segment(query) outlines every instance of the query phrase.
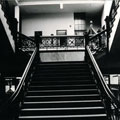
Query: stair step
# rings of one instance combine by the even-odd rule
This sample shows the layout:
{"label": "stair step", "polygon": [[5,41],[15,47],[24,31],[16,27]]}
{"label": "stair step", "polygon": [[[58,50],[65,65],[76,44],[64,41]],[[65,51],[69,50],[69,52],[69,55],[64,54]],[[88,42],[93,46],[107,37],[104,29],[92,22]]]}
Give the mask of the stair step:
{"label": "stair step", "polygon": [[51,70],[47,69],[40,69],[35,71],[37,72],[35,73],[43,73],[47,72],[45,73],[52,72],[50,73],[57,72],[58,74],[58,72],[62,73],[60,72],[70,72],[68,73],[75,72],[90,72],[90,70],[88,69],[49,69]]}
{"label": "stair step", "polygon": [[47,62],[38,64],[37,66],[41,67],[42,66],[52,66],[50,67],[57,66],[74,66],[78,65],[76,66],[81,65],[79,66],[85,65],[89,65],[87,63],[83,61],[84,62]]}
{"label": "stair step", "polygon": [[77,69],[81,70],[85,69],[83,70],[88,69],[89,71],[88,66],[66,66],[62,65],[64,66],[49,66],[51,67],[47,66],[41,66],[37,68],[36,67],[36,71],[41,70],[66,70],[71,69],[72,70]]}
{"label": "stair step", "polygon": [[69,90],[45,90],[35,91],[37,90],[33,91],[32,90],[27,92],[29,93],[26,95],[34,95],[32,96],[41,95],[62,95],[66,94],[69,95],[82,94],[98,94],[98,90],[96,89],[84,89],[86,90],[82,89],[83,90],[79,89],[70,89],[72,90],[68,89]]}
{"label": "stair step", "polygon": [[88,68],[88,64],[52,64],[54,65],[50,64],[44,64],[46,65],[39,64],[41,65],[37,65],[36,69],[38,70],[43,69],[56,69],[54,68],[59,69],[69,69],[67,68],[71,69],[78,68],[76,69],[80,68],[79,69],[83,68],[81,69],[86,68]]}
{"label": "stair step", "polygon": [[55,101],[53,100],[60,101],[64,101],[73,100],[71,101],[76,100],[99,100],[100,98],[99,94],[87,94],[89,95],[85,94],[87,95],[52,95],[48,96],[50,95],[43,96],[45,95],[41,96],[26,96],[25,99],[26,103],[28,100],[29,102],[34,101]]}
{"label": "stair step", "polygon": [[37,65],[42,64],[79,64],[77,63],[82,64],[86,63],[87,64],[85,61],[60,61],[56,62],[42,62]]}
{"label": "stair step", "polygon": [[74,76],[70,75],[68,76],[58,76],[60,77],[54,76],[34,76],[33,80],[37,80],[35,81],[40,80],[77,80],[75,79],[79,80],[77,79],[82,80],[91,80],[92,78],[92,76],[87,75],[89,76]]}
{"label": "stair step", "polygon": [[20,116],[19,118],[23,120],[37,120],[35,119],[39,120],[37,119],[44,120],[107,120],[106,116],[107,118],[106,114],[94,114],[90,115],[92,114],[88,115],[90,114],[85,115],[81,115],[77,114],[79,115],[62,115],[56,116],[58,115],[51,116],[53,115],[47,116]]}
{"label": "stair step", "polygon": [[33,116],[44,115],[75,115],[80,114],[78,115],[82,115],[86,114],[84,115],[89,114],[99,114],[97,113],[101,114],[99,113],[104,114],[105,112],[104,107],[73,107],[69,108],[34,108],[28,109],[30,108],[26,109],[21,109],[21,114],[19,115],[30,115],[32,114]]}
{"label": "stair step", "polygon": [[88,107],[93,106],[91,107],[98,106],[103,106],[103,103],[102,105],[101,100],[85,100],[79,101],[81,100],[77,100],[75,101],[53,101],[39,102],[24,102],[24,103],[22,108],[52,108],[57,107],[55,108],[61,107],[65,108],[66,107],[86,107],[84,106]]}
{"label": "stair step", "polygon": [[54,77],[58,76],[57,77],[61,76],[65,76],[63,77],[71,75],[74,76],[91,76],[91,74],[87,72],[75,72],[77,73],[73,72],[71,73],[67,72],[63,73],[59,73],[53,72],[55,73],[42,73],[34,74],[35,77],[37,77],[41,76],[39,77],[44,76],[48,76],[46,77],[51,76],[56,76]]}
{"label": "stair step", "polygon": [[41,81],[33,81],[35,80],[31,81],[31,85],[34,86],[47,85],[72,85],[70,84],[74,85],[77,84],[75,85],[82,84],[94,84],[94,81],[90,80],[82,80],[84,81],[80,80],[70,80],[66,79],[68,80],[64,80],[58,81],[60,80],[55,80]]}
{"label": "stair step", "polygon": [[47,85],[35,86],[31,86],[30,85],[29,90],[60,90],[65,89],[63,90],[70,89],[96,89],[96,85],[94,84],[86,84],[88,85],[84,84],[86,85],[83,84],[81,85]]}

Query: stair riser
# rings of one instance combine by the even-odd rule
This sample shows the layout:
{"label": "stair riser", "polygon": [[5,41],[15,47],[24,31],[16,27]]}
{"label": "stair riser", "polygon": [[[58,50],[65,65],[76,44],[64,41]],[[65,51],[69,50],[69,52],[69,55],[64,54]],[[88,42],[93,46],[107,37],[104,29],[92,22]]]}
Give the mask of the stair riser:
{"label": "stair riser", "polygon": [[78,115],[92,114],[99,114],[97,113],[102,114],[105,112],[104,109],[89,109],[85,110],[87,109],[83,109],[81,110],[44,110],[46,111],[41,110],[29,111],[23,111],[22,110],[21,115],[25,116],[24,115],[28,116],[31,115],[35,116],[44,115],[76,115],[80,114]]}
{"label": "stair riser", "polygon": [[49,66],[51,67],[47,66],[40,66],[40,68],[36,68],[36,71],[43,70],[66,70],[70,69],[74,71],[74,69],[83,70],[81,69],[87,70],[88,69],[89,71],[88,66]]}
{"label": "stair riser", "polygon": [[87,94],[98,94],[97,88],[96,91],[70,91],[56,92],[41,92],[43,91],[39,92],[29,92],[29,90],[27,95],[32,96],[34,96],[39,95],[37,96],[44,95],[67,95],[65,94],[69,95],[73,95],[82,94],[80,95]]}
{"label": "stair riser", "polygon": [[71,81],[73,80],[69,81],[70,80],[58,81],[59,80],[55,81],[54,80],[52,81],[48,81],[50,80],[46,81],[35,81],[37,82],[33,81],[31,82],[31,86],[35,86],[48,85],[75,85],[76,84],[77,85],[82,84],[80,85],[84,84],[88,85],[86,84],[94,84],[94,81],[92,81],[88,80],[90,81],[86,80],[82,81],[78,80],[75,80]]}
{"label": "stair riser", "polygon": [[80,64],[81,63],[75,64],[76,63],[72,64],[71,63],[69,64],[63,64],[65,63],[59,64],[48,64],[44,63],[46,64],[41,64],[37,65],[38,68],[45,67],[51,67],[49,68],[56,67],[74,67],[78,66],[76,67],[80,66],[79,67],[83,66],[87,66],[88,68],[88,64],[84,63]]}
{"label": "stair riser", "polygon": [[47,77],[43,76],[44,77],[41,76],[36,77],[38,76],[35,77],[34,75],[33,81],[47,80],[78,80],[78,79],[82,81],[83,80],[92,80],[92,77],[90,76],[74,76],[68,75],[70,76],[64,76],[56,77],[58,76],[54,77],[50,76],[52,77],[45,76]]}
{"label": "stair riser", "polygon": [[56,73],[54,72],[53,74],[49,73],[45,73],[35,74],[34,77],[40,77],[45,76],[49,77],[50,76],[54,77],[67,76],[71,75],[72,76],[91,76],[90,73],[85,73],[79,72],[81,73],[77,72],[79,73]]}
{"label": "stair riser", "polygon": [[78,86],[80,85],[75,86],[77,85],[73,86],[75,85],[71,86],[69,85],[68,87],[67,85],[65,86],[60,85],[62,86],[55,85],[57,86],[38,86],[32,87],[32,86],[28,89],[31,90],[63,90],[74,89],[72,90],[77,89],[84,89],[82,90],[89,89],[96,89],[96,86],[93,85],[89,86],[80,86],[82,85]]}
{"label": "stair riser", "polygon": [[36,70],[36,73],[49,73],[47,72],[51,73],[55,72],[57,73],[61,73],[64,72],[62,73],[67,72],[71,73],[75,72],[73,73],[80,72],[90,72],[90,70],[88,69],[49,69],[51,70],[47,69],[39,69],[41,70]]}
{"label": "stair riser", "polygon": [[44,66],[48,65],[46,66],[50,66],[59,65],[57,66],[62,65],[67,65],[65,66],[70,65],[87,65],[87,63],[83,61],[77,61],[73,62],[69,61],[64,62],[66,61],[62,62],[42,62],[39,64],[38,65],[38,66],[42,65],[41,66],[43,65]]}
{"label": "stair riser", "polygon": [[44,103],[38,104],[40,103],[32,104],[24,104],[22,108],[55,108],[60,107],[58,108],[62,107],[60,108],[64,107],[62,108],[69,107],[90,107],[103,106],[101,102],[81,102],[77,103],[73,102],[74,103],[70,102],[72,103],[46,103],[42,104]]}
{"label": "stair riser", "polygon": [[77,97],[52,97],[50,98],[46,97],[42,98],[44,97],[39,97],[33,98],[35,97],[25,98],[25,101],[33,102],[36,101],[42,101],[40,102],[45,101],[68,101],[72,100],[70,101],[77,100],[98,100],[101,98],[98,96],[81,96]]}

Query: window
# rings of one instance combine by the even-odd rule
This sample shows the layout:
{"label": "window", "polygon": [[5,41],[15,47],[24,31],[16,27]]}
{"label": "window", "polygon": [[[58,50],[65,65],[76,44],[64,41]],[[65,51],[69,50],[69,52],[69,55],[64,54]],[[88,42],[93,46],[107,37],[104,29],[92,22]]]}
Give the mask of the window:
{"label": "window", "polygon": [[86,29],[85,15],[85,13],[74,13],[74,23],[75,35],[83,35],[83,34]]}

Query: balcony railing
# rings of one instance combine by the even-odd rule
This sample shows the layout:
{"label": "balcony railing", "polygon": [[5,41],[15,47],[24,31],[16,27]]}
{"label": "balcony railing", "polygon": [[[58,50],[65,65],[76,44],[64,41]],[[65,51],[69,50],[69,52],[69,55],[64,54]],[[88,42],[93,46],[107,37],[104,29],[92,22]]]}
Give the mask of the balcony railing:
{"label": "balcony railing", "polygon": [[[45,50],[45,51],[48,50],[80,50],[85,49],[85,41],[84,36],[70,36],[64,35],[66,36],[37,36],[39,46],[38,46],[40,51]],[[24,51],[32,51],[36,46],[36,44],[34,38],[29,39],[24,35],[19,33],[19,39],[20,37],[18,44],[19,44],[19,48],[23,50]]]}
{"label": "balcony railing", "polygon": [[81,47],[79,48],[84,48],[85,46],[84,36],[41,36],[40,47],[41,48],[55,48],[53,47],[65,48],[72,47],[70,48],[74,47],[73,48],[77,47],[75,48]]}

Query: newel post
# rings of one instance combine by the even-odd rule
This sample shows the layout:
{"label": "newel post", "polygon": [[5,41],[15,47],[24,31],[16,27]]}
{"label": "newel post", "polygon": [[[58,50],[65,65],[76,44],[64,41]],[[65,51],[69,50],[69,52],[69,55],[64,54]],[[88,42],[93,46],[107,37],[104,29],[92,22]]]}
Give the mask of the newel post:
{"label": "newel post", "polygon": [[109,43],[110,31],[109,20],[109,16],[107,16],[105,20],[106,24],[106,28],[107,32],[106,30],[107,34],[107,55],[109,52]]}
{"label": "newel post", "polygon": [[5,81],[1,73],[0,74],[0,96],[4,97],[5,93]]}
{"label": "newel post", "polygon": [[18,26],[17,28],[18,22],[16,18],[14,18],[13,21],[13,30],[14,34],[13,32],[14,36],[13,35],[15,42],[15,49],[16,53],[19,48],[17,47],[19,47],[18,44],[18,36],[17,32]]}
{"label": "newel post", "polygon": [[35,33],[35,41],[37,49],[37,61],[40,62],[40,56],[39,53],[40,55],[39,50],[39,45],[40,39],[40,35],[36,30]]}
{"label": "newel post", "polygon": [[89,35],[87,31],[85,32],[84,32],[85,44],[85,61],[87,61],[87,48],[86,50],[88,43],[89,45]]}

